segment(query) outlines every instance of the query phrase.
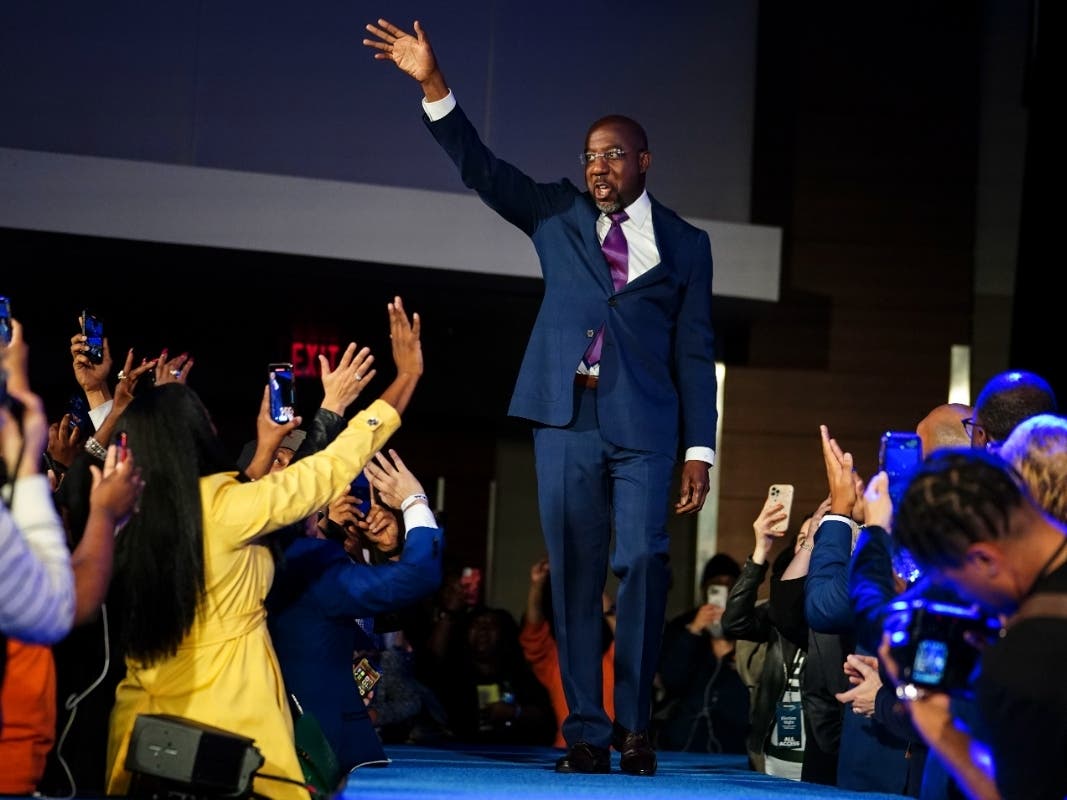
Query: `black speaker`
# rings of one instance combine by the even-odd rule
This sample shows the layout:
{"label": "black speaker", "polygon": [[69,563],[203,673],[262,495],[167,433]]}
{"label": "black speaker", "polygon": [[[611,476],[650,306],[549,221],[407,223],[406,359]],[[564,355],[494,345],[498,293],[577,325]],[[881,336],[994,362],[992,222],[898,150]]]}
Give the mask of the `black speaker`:
{"label": "black speaker", "polygon": [[251,739],[215,727],[176,716],[160,714],[142,714],[136,718],[124,767],[134,775],[130,793],[139,796],[246,797],[250,795],[252,776],[266,761]]}

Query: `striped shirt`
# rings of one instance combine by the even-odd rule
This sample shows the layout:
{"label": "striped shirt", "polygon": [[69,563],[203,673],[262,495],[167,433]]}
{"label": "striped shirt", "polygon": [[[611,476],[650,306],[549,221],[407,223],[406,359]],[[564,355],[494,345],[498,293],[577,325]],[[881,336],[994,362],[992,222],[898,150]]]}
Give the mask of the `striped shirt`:
{"label": "striped shirt", "polygon": [[54,505],[48,478],[43,475],[33,475],[15,480],[10,509],[0,502],[0,632],[28,643],[51,644],[63,638],[71,629],[74,613],[74,578],[63,525]]}

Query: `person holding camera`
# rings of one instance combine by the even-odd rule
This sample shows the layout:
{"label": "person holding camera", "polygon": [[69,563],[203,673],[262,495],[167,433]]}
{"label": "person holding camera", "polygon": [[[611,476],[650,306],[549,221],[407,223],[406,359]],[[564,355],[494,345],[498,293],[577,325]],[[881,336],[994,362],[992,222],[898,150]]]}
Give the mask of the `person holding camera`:
{"label": "person holding camera", "polygon": [[[887,633],[878,651],[916,728],[970,797],[1062,800],[1067,794],[1067,725],[1067,697],[1062,666],[1067,658],[1067,527],[1038,503],[1023,478],[1006,460],[985,449],[948,449],[934,454],[918,468],[893,515],[893,534],[924,570],[990,615],[1003,615],[1007,622],[1003,635],[983,648],[973,688],[977,711],[989,750],[953,715],[949,693],[963,687],[939,685],[935,674],[923,675],[922,666],[901,660],[900,650],[893,650]],[[869,488],[868,506],[889,506],[882,475]],[[920,632],[916,638],[943,648],[945,644]],[[950,649],[937,663],[951,664],[954,656]]]}

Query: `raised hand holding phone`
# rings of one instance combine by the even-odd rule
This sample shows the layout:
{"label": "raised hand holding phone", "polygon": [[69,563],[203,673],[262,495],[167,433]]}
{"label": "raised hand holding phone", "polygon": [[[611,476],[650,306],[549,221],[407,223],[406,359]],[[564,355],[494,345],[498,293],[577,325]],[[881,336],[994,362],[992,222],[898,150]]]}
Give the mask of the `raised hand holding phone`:
{"label": "raised hand holding phone", "polygon": [[784,533],[788,530],[794,493],[794,487],[790,484],[772,484],[768,490],[767,503],[773,505],[782,504],[782,509],[776,513],[775,521],[770,527],[771,532]]}

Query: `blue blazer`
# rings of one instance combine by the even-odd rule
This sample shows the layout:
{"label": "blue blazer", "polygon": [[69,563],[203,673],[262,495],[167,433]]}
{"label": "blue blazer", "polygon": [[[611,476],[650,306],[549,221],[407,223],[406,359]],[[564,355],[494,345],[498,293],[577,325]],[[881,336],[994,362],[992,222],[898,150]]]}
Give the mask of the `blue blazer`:
{"label": "blue blazer", "polygon": [[276,576],[267,603],[269,630],[278,656],[287,690],[296,696],[304,711],[314,713],[345,772],[367,762],[386,758],[353,677],[352,660],[355,638],[363,633],[354,620],[407,607],[439,589],[442,577],[443,531],[424,527],[409,530],[400,560],[375,566],[353,563],[341,544],[334,541],[299,536],[286,548],[284,562]]}
{"label": "blue blazer", "polygon": [[514,166],[495,157],[482,141],[459,106],[439,121],[423,120],[457,166],[464,184],[475,191],[489,207],[530,236],[541,263],[546,290],[520,367],[508,414],[552,426],[568,425],[574,413],[574,373],[596,330],[605,325],[597,399],[601,433],[616,446],[677,456],[678,445],[714,447],[717,417],[713,330],[711,325],[712,259],[709,236],[651,197],[653,225],[661,262],[616,293],[596,232],[597,209],[591,197],[566,179],[553,183],[537,183]]}
{"label": "blue blazer", "polygon": [[854,633],[855,619],[849,594],[849,567],[852,549],[852,526],[841,518],[825,518],[818,528],[805,582],[805,614],[811,628],[817,632],[843,634],[851,637]]}

